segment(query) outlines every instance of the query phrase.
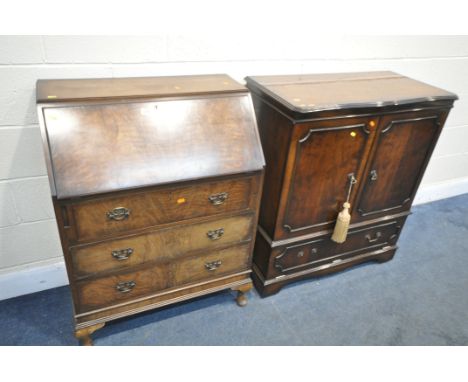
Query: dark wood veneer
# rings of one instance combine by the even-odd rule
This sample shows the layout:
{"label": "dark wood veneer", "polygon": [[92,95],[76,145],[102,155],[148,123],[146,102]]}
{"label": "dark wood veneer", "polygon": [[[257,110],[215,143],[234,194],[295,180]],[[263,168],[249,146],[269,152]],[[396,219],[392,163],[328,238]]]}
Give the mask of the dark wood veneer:
{"label": "dark wood veneer", "polygon": [[[271,189],[262,196],[257,239],[255,245],[253,270],[255,285],[262,295],[277,293],[284,284],[299,279],[338,271],[367,260],[386,261],[394,256],[397,240],[431,155],[456,95],[392,72],[362,73],[246,77],[247,86],[252,93],[266,162],[265,185]],[[345,200],[349,184],[347,177],[351,172],[358,180],[350,195],[351,209],[351,225],[346,243],[336,244],[330,238],[337,215]],[[281,144],[274,139],[281,135]]]}

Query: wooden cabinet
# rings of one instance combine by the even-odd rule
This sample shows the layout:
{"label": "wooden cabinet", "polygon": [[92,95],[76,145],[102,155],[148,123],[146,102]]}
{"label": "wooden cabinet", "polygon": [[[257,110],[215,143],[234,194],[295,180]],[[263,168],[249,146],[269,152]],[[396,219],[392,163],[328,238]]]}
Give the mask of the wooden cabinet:
{"label": "wooden cabinet", "polygon": [[39,81],[37,85],[38,110],[54,206],[74,303],[75,334],[83,343],[91,344],[90,335],[108,321],[228,288],[238,291],[237,303],[242,306],[246,304],[245,293],[253,286],[250,277],[252,256],[263,177],[264,162],[250,96],[246,88],[224,75],[84,80],[55,80]]}
{"label": "wooden cabinet", "polygon": [[[368,73],[246,77],[247,85],[252,93],[266,164],[264,192],[262,197],[257,238],[254,254],[254,282],[263,296],[275,293],[287,282],[307,277],[338,271],[367,260],[385,261],[392,258],[397,247],[396,242],[410,208],[425,169],[456,95],[391,72],[372,72]],[[340,245],[330,239],[336,219],[350,188],[351,179],[357,179],[350,192],[351,222],[347,240]]]}

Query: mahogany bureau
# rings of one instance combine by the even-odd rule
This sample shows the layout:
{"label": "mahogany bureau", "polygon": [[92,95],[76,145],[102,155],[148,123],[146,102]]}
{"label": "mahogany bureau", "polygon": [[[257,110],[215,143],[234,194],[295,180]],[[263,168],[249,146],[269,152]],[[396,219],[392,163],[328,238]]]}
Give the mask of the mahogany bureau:
{"label": "mahogany bureau", "polygon": [[241,307],[246,304],[245,294],[251,287],[251,256],[254,243],[263,176],[264,161],[250,95],[247,89],[225,75],[67,80],[40,80],[37,84],[37,104],[54,207],[74,303],[75,335],[83,344],[92,344],[90,335],[108,321],[158,307],[229,288],[238,291],[237,302]]}
{"label": "mahogany bureau", "polygon": [[[282,286],[291,281],[338,271],[368,260],[386,261],[392,258],[397,248],[396,243],[432,152],[456,95],[392,72],[370,72],[341,74],[270,76],[246,77],[247,86],[252,93],[266,164],[264,190],[260,208],[258,232],[254,250],[253,277],[256,287],[264,297],[278,292]],[[331,239],[337,216],[349,194],[351,220],[346,240],[339,244]]]}

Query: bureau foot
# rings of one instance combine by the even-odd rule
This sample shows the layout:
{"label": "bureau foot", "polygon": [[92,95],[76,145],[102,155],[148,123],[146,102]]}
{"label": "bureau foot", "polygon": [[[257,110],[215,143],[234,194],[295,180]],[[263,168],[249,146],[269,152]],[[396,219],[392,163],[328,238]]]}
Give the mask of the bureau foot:
{"label": "bureau foot", "polygon": [[241,286],[235,288],[231,288],[238,291],[237,292],[236,302],[238,306],[243,307],[247,305],[248,299],[247,301],[247,297],[245,294],[252,289],[253,285],[251,282],[250,283],[241,285]]}
{"label": "bureau foot", "polygon": [[396,249],[394,249],[385,252],[377,257],[375,260],[379,263],[383,263],[389,261],[393,258],[396,251]]}
{"label": "bureau foot", "polygon": [[95,331],[100,329],[104,327],[105,323],[102,323],[94,325],[85,328],[79,329],[75,331],[75,337],[79,340],[81,345],[86,346],[92,346],[93,342],[91,336]]}

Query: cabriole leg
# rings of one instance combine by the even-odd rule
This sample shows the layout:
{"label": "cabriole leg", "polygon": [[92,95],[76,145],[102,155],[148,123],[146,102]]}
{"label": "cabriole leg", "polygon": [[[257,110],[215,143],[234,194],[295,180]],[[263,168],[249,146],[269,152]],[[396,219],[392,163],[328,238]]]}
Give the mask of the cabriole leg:
{"label": "cabriole leg", "polygon": [[91,336],[95,331],[100,329],[104,327],[105,323],[101,323],[80,329],[75,330],[75,337],[79,340],[81,345],[88,346],[92,346],[93,342]]}

